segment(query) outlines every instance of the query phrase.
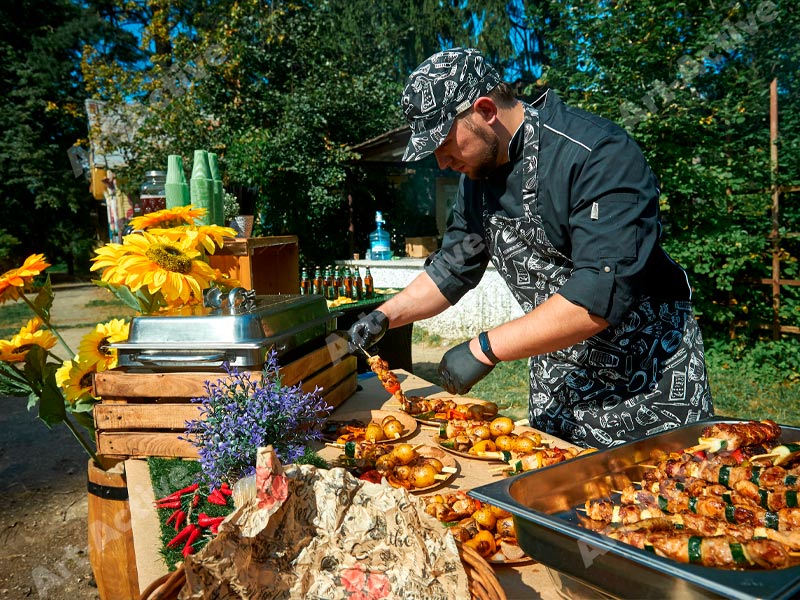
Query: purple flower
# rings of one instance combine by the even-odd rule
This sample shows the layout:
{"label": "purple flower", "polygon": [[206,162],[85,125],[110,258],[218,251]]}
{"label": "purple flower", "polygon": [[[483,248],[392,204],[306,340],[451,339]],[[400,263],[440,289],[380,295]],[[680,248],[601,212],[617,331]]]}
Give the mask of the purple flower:
{"label": "purple flower", "polygon": [[318,396],[319,388],[310,393],[304,392],[299,384],[289,387],[281,384],[276,350],[270,350],[259,381],[252,381],[249,373],[240,373],[237,368],[223,365],[228,376],[215,383],[205,382],[206,396],[191,399],[201,405],[201,418],[187,422],[188,440],[198,448],[203,479],[213,490],[225,481],[231,483],[255,471],[256,448],[271,444],[284,464],[292,463],[302,456],[309,441],[321,439],[321,426],[333,408]]}

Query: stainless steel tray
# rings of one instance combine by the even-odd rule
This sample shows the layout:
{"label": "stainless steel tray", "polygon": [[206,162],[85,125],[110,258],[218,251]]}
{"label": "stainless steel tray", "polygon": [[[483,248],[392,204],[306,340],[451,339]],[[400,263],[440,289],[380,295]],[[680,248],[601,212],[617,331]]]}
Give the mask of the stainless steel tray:
{"label": "stainless steel tray", "polygon": [[225,362],[237,367],[258,367],[263,365],[268,350],[274,346],[280,356],[318,339],[323,339],[335,330],[338,313],[329,312],[324,297],[315,295],[264,295],[255,297],[254,305],[246,312],[238,313],[228,307],[216,308],[196,306],[158,314],[132,318],[128,341],[110,345],[118,351],[118,365],[159,371],[218,368]]}
{"label": "stainless steel tray", "polygon": [[[735,571],[678,563],[587,530],[579,524],[575,508],[583,506],[586,500],[610,496],[629,482],[640,480],[653,451],[678,451],[695,444],[705,426],[714,422],[739,422],[731,419],[714,419],[685,426],[648,438],[584,456],[559,465],[525,473],[473,489],[468,495],[509,511],[513,515],[520,545],[529,556],[542,563],[612,597],[625,598],[691,598],[780,599],[797,598],[800,593],[800,566],[768,571]],[[782,441],[800,441],[800,428],[783,426]]]}

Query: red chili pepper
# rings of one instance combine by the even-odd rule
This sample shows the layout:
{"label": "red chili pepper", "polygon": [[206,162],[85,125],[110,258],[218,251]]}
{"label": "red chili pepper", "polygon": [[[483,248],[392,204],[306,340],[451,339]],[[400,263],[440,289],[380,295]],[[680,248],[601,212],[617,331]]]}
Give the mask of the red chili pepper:
{"label": "red chili pepper", "polygon": [[197,519],[197,524],[202,527],[210,527],[214,525],[222,522],[226,517],[223,516],[219,517],[212,517],[204,513],[199,513]]}
{"label": "red chili pepper", "polygon": [[197,490],[200,484],[195,483],[176,491],[155,501],[159,503],[166,501],[178,500],[184,495],[190,492]]}
{"label": "red chili pepper", "polygon": [[222,494],[217,488],[208,495],[207,500],[210,503],[218,505],[223,505],[223,506],[227,505],[227,497]]}
{"label": "red chili pepper", "polygon": [[160,509],[177,508],[181,508],[181,503],[180,499],[175,499],[169,501],[161,502],[157,502],[156,506]]}
{"label": "red chili pepper", "polygon": [[190,534],[184,546],[182,553],[184,557],[185,557],[194,552],[194,549],[192,545],[199,536],[200,536],[201,532],[200,528],[195,527]]}
{"label": "red chili pepper", "polygon": [[229,486],[227,482],[223,482],[220,487],[219,490],[223,495],[227,496],[231,496],[233,493],[233,491]]}
{"label": "red chili pepper", "polygon": [[197,530],[199,531],[198,527],[194,524],[189,524],[184,527],[178,534],[167,543],[167,547],[175,547],[181,542],[189,538],[193,531]]}
{"label": "red chili pepper", "polygon": [[165,525],[169,525],[172,521],[176,519],[179,513],[182,512],[179,508],[173,511],[173,512],[167,520],[166,519]]}
{"label": "red chili pepper", "polygon": [[200,498],[199,494],[195,494],[192,498],[191,503],[193,507],[197,507],[199,503],[200,499]]}
{"label": "red chili pepper", "polygon": [[175,531],[179,531],[185,522],[187,517],[187,513],[183,510],[179,510],[175,520],[174,527]]}

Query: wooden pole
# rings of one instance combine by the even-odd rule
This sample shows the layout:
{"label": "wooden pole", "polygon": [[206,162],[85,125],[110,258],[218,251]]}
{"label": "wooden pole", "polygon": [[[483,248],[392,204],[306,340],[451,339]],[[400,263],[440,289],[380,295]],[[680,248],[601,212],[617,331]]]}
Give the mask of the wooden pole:
{"label": "wooden pole", "polygon": [[777,79],[773,79],[770,85],[770,151],[771,173],[772,203],[772,226],[770,235],[772,243],[772,297],[773,313],[772,334],[773,340],[779,340],[781,331],[780,322],[780,263],[779,208],[780,190],[778,184],[778,112]]}

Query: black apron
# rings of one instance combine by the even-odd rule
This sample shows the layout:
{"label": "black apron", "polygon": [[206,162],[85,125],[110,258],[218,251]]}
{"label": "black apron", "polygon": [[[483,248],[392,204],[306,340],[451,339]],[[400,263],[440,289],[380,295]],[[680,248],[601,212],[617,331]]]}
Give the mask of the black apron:
{"label": "black apron", "polygon": [[[560,351],[531,357],[529,361],[530,377],[529,420],[531,426],[581,446],[610,447],[714,416],[705,367],[702,338],[689,301],[659,300],[645,297],[629,311],[620,325],[612,326],[590,338]],[[549,242],[538,211],[538,157],[540,125],[538,111],[525,104],[523,167],[523,217],[511,218],[489,213],[484,205],[483,220],[492,261],[526,314],[556,293],[571,276],[574,264]]]}

